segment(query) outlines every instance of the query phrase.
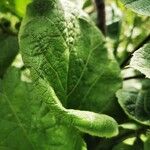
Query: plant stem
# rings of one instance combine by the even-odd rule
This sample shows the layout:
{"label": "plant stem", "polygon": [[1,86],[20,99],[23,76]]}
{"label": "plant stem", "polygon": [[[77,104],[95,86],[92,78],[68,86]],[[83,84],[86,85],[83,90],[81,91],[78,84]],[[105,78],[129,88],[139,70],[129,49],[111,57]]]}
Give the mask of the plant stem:
{"label": "plant stem", "polygon": [[106,35],[106,17],[105,8],[105,4],[104,0],[95,0],[95,2],[97,10],[97,25],[100,30],[101,30],[104,35]]}
{"label": "plant stem", "polygon": [[144,79],[145,77],[145,75],[142,74],[138,75],[129,77],[125,77],[124,80],[125,82],[125,80],[138,79]]}
{"label": "plant stem", "polygon": [[129,52],[129,54],[126,58],[122,63],[120,67],[123,68],[127,65],[133,54],[133,53],[143,46],[145,44],[150,41],[150,34],[148,34],[148,36],[144,39],[142,39],[144,40],[140,42],[134,49],[130,54]]}
{"label": "plant stem", "polygon": [[[109,149],[109,150],[111,149],[116,145],[128,138],[133,137],[139,136],[141,134],[146,132],[147,128],[140,128],[140,129],[136,131],[132,130],[130,130],[121,134],[116,137],[112,138],[108,140],[109,139],[101,139],[101,140],[97,146],[94,150],[98,150],[105,149],[103,150]],[[103,146],[104,144],[104,148]]]}

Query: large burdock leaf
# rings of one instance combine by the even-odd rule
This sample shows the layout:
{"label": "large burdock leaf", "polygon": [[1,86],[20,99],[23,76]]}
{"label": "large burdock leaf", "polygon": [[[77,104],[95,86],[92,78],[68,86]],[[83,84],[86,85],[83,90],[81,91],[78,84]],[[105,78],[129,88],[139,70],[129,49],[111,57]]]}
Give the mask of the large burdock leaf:
{"label": "large burdock leaf", "polygon": [[145,75],[146,75],[146,77],[150,78],[150,44],[145,44],[145,45],[134,53],[130,63],[130,66],[138,70]]}
{"label": "large burdock leaf", "polygon": [[0,149],[2,150],[6,149],[11,150],[86,150],[86,146],[79,133],[76,129],[71,126],[65,124],[65,125],[58,124],[53,113],[49,113],[49,110],[44,103],[40,99],[33,90],[32,83],[28,83],[21,80],[22,74],[21,76],[21,71],[15,68],[10,68],[4,78],[0,83],[2,85],[0,91]]}
{"label": "large burdock leaf", "polygon": [[[117,92],[117,95],[120,106],[122,107],[125,112],[129,117],[130,118],[142,124],[150,126],[150,104],[149,100],[150,96],[150,81],[149,79],[145,79],[142,84],[142,88],[141,89],[127,88],[122,89]],[[136,85],[136,82],[135,83]]]}
{"label": "large burdock leaf", "polygon": [[[56,116],[56,120],[61,124],[92,135],[102,137],[111,137],[118,134],[118,127],[116,121],[112,118],[106,115],[103,115],[88,111],[75,110],[74,108],[86,109],[100,112],[113,97],[115,92],[120,86],[121,80],[119,75],[120,71],[117,64],[112,55],[108,52],[104,46],[104,42],[103,37],[99,31],[86,15],[80,9],[76,7],[76,4],[66,0],[36,0],[28,6],[27,13],[22,24],[19,36],[20,44],[20,48],[23,58],[25,64],[30,70],[36,93],[45,104],[53,115]],[[109,93],[109,95],[106,94],[106,88]],[[57,138],[55,135],[51,134],[52,137]]]}
{"label": "large burdock leaf", "polygon": [[113,57],[112,53],[108,51],[105,47],[104,38],[100,32],[91,21],[90,18],[79,9],[71,2],[67,0],[56,0],[58,1],[47,0],[39,1],[41,0],[36,0],[28,6],[27,14],[22,24],[19,38],[20,40],[20,47],[24,62],[29,68],[33,68],[37,70],[39,76],[46,78],[48,83],[52,86],[59,100],[62,102],[63,106],[67,106],[67,108],[84,109],[98,112],[102,112],[107,109],[109,109],[109,105],[114,97],[116,90],[121,86],[120,71],[118,65]]}
{"label": "large burdock leaf", "polygon": [[138,13],[143,15],[147,15],[150,16],[150,1],[148,0],[122,0],[122,1],[125,5],[126,7],[130,8],[134,11]]}

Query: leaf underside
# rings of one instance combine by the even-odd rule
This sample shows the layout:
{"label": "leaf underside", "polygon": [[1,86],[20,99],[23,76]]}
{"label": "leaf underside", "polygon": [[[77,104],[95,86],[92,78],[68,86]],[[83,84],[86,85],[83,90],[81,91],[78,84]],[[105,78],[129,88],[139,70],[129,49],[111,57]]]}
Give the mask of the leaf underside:
{"label": "leaf underside", "polygon": [[134,11],[142,15],[145,15],[150,16],[150,1],[148,0],[122,0],[122,1],[125,5],[126,7],[130,8]]}
{"label": "leaf underside", "polygon": [[150,44],[145,44],[145,45],[134,53],[130,63],[130,66],[144,74],[146,77],[150,78]]}

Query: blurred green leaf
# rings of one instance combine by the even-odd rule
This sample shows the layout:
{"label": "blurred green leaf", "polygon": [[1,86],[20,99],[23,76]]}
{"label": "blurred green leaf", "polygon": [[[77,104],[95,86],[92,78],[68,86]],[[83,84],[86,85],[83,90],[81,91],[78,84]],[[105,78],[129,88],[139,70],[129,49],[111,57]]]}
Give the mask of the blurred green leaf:
{"label": "blurred green leaf", "polygon": [[19,49],[17,37],[15,36],[8,35],[6,34],[2,34],[1,32],[0,37],[0,76],[1,78],[7,69],[11,64],[17,54]]}
{"label": "blurred green leaf", "polygon": [[134,150],[132,145],[129,145],[125,143],[122,142],[118,144],[115,146],[114,146],[112,150]]}
{"label": "blurred green leaf", "polygon": [[[107,36],[110,36],[108,37],[115,39],[116,37],[117,39],[120,34],[121,27],[121,23],[118,19],[118,21],[116,21],[108,25],[107,26]],[[119,42],[119,41],[118,40],[118,42]]]}
{"label": "blurred green leaf", "polygon": [[142,84],[142,88],[139,90],[132,88],[127,88],[119,90],[117,93],[118,100],[120,105],[125,112],[129,117],[130,118],[142,124],[150,126],[150,109],[149,105],[150,91],[150,80],[148,79],[146,80],[144,80]]}
{"label": "blurred green leaf", "polygon": [[92,5],[92,0],[84,0],[84,4],[83,8],[84,8],[88,7]]}
{"label": "blurred green leaf", "polygon": [[139,129],[140,129],[141,126],[137,124],[132,122],[127,122],[129,123],[124,123],[119,125],[119,127],[120,127],[127,130],[135,130],[135,131]]}
{"label": "blurred green leaf", "polygon": [[138,70],[145,75],[146,75],[146,77],[150,78],[150,44],[145,44],[145,45],[134,53],[130,63],[130,66],[133,67],[133,68]]}
{"label": "blurred green leaf", "polygon": [[28,82],[22,81],[22,73],[18,68],[11,67],[7,72],[4,77],[1,83],[2,87],[0,94],[0,116],[1,120],[0,121],[0,149],[2,150],[6,149],[13,150],[49,150],[47,149],[54,150],[86,150],[86,146],[79,133],[76,129],[71,126],[63,125],[58,124],[53,113],[49,113],[49,110],[36,93],[33,89],[33,84]]}
{"label": "blurred green leaf", "polygon": [[22,17],[25,15],[27,5],[33,0],[14,0],[15,5],[15,9],[18,15]]}
{"label": "blurred green leaf", "polygon": [[[3,10],[9,11],[21,17],[23,17],[24,16],[26,11],[26,6],[33,0],[2,0],[0,6]],[[1,13],[1,9],[0,11]]]}
{"label": "blurred green leaf", "polygon": [[150,16],[150,1],[148,0],[122,0],[122,1],[125,5],[126,7],[130,8],[134,11],[138,13],[143,15],[147,15]]}
{"label": "blurred green leaf", "polygon": [[144,145],[144,150],[149,150],[150,148],[150,135],[145,142]]}

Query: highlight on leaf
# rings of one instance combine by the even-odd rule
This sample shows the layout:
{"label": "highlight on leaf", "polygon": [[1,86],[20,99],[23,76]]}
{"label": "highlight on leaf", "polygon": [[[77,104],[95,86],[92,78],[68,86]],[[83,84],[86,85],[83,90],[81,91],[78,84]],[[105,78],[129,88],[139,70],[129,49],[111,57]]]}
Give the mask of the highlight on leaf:
{"label": "highlight on leaf", "polygon": [[150,44],[148,44],[150,43],[146,44],[134,53],[130,63],[130,66],[134,68],[142,73],[148,78],[150,78]]}
{"label": "highlight on leaf", "polygon": [[[85,111],[73,110],[68,110],[67,113],[66,118],[69,120],[71,120],[70,123],[81,131],[89,134],[94,136],[103,137],[112,137],[117,135],[118,133],[118,125],[116,121],[113,118],[106,115],[94,113],[94,112]],[[66,120],[64,120],[64,122],[69,122]]]}
{"label": "highlight on leaf", "polygon": [[138,13],[142,15],[150,16],[150,1],[148,0],[121,0],[125,5],[127,7]]}

